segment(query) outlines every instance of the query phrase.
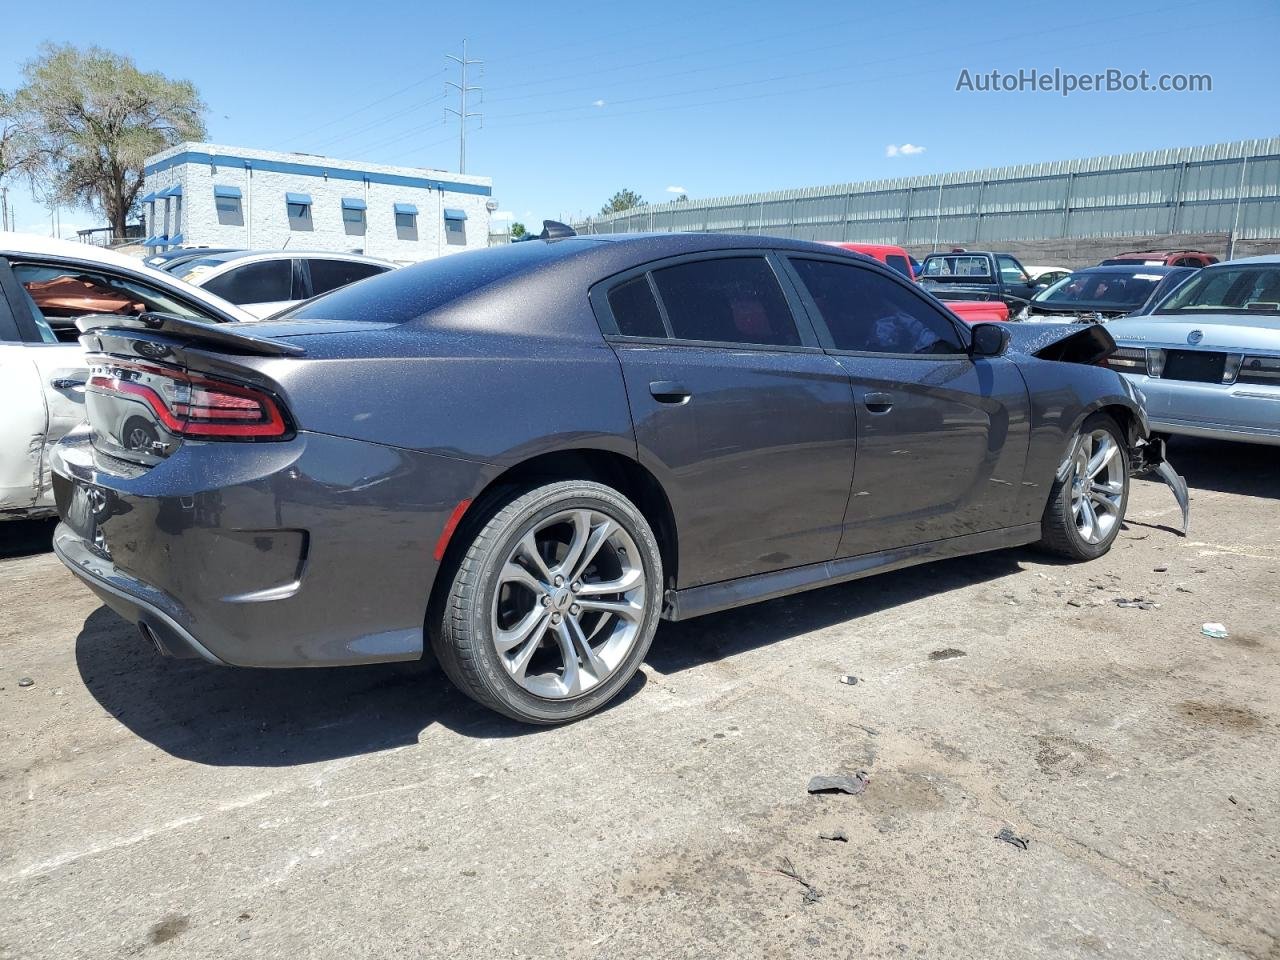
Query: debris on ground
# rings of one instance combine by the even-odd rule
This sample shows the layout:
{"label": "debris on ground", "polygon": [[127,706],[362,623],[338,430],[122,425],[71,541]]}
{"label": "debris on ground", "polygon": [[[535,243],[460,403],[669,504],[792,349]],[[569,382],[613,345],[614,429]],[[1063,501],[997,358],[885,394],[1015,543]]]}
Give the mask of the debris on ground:
{"label": "debris on ground", "polygon": [[1234,805],[1238,805],[1238,802],[1234,795],[1228,795],[1228,801]]}
{"label": "debris on ground", "polygon": [[1010,844],[1023,850],[1027,850],[1029,846],[1029,841],[1014,834],[1010,827],[1005,826],[996,834],[994,838]]}
{"label": "debris on ground", "polygon": [[1202,625],[1201,631],[1204,636],[1216,639],[1226,639],[1230,635],[1224,624],[1213,622],[1209,622]]}
{"label": "debris on ground", "polygon": [[1164,565],[1160,565],[1153,568],[1153,572],[1159,573],[1163,573],[1168,571],[1168,567]]}
{"label": "debris on ground", "polygon": [[822,894],[817,888],[802,877],[796,869],[789,858],[784,857],[780,866],[775,868],[775,872],[802,885],[805,889],[803,896],[803,902],[807,905],[816,903],[821,898]]}
{"label": "debris on ground", "polygon": [[954,648],[947,648],[931,652],[929,655],[929,661],[939,661],[962,657],[967,655],[965,651]]}
{"label": "debris on ground", "polygon": [[1068,606],[1077,607],[1082,607],[1083,603],[1079,600],[1075,599],[1070,599],[1066,601]]}
{"label": "debris on ground", "polygon": [[1193,591],[1189,588],[1183,585],[1179,584],[1175,588],[1177,592],[1191,594]]}
{"label": "debris on ground", "polygon": [[18,680],[18,687],[30,687],[34,685],[34,680],[30,677],[23,677]]}
{"label": "debris on ground", "polygon": [[1160,609],[1160,604],[1148,598],[1136,597],[1132,598],[1120,597],[1115,597],[1114,602],[1119,608],[1136,608],[1144,610]]}
{"label": "debris on ground", "polygon": [[846,685],[856,685],[859,681],[858,677],[851,675],[843,675],[839,678],[839,682]]}
{"label": "debris on ground", "polygon": [[819,838],[824,840],[840,842],[848,842],[848,838],[846,832],[841,829],[819,832]]}
{"label": "debris on ground", "polygon": [[859,795],[864,791],[869,783],[869,775],[864,771],[859,771],[853,775],[838,774],[834,775],[816,775],[811,778],[807,786],[807,792],[811,794],[840,792],[851,795]]}

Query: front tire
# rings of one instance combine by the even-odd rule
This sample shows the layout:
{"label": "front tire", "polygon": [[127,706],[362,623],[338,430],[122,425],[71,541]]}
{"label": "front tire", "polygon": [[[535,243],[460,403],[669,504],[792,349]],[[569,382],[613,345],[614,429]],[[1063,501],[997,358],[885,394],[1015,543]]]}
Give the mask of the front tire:
{"label": "front tire", "polygon": [[1097,559],[1108,551],[1119,533],[1128,505],[1130,464],[1127,443],[1117,422],[1107,414],[1097,413],[1085,419],[1068,452],[1069,467],[1063,480],[1055,480],[1042,520],[1042,538],[1039,544],[1049,552],[1077,561]]}
{"label": "front tire", "polygon": [[651,528],[637,508],[617,491],[589,480],[548,483],[511,496],[494,506],[461,556],[432,637],[433,650],[451,681],[474,700],[516,720],[543,725],[577,720],[603,707],[629,683],[649,649],[660,616],[663,590],[661,555]]}

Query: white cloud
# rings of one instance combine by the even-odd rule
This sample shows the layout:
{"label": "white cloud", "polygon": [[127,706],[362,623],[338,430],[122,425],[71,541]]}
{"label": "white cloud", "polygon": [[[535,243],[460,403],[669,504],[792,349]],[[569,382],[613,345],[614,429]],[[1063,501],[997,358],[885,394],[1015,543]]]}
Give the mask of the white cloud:
{"label": "white cloud", "polygon": [[592,102],[592,106],[599,108],[606,106],[606,101],[603,99],[598,99]]}
{"label": "white cloud", "polygon": [[909,143],[905,143],[900,145],[888,144],[885,149],[885,156],[890,157],[918,155],[926,151],[926,147]]}
{"label": "white cloud", "polygon": [[665,188],[665,192],[676,194],[683,194],[687,193],[686,189],[682,186],[672,185]]}

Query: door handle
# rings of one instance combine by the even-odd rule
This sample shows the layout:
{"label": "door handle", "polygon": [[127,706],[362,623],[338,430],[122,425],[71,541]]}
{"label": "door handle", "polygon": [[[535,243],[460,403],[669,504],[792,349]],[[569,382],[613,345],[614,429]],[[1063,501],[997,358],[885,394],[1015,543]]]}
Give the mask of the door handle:
{"label": "door handle", "polygon": [[874,414],[881,414],[889,412],[892,408],[893,404],[893,398],[889,393],[872,392],[864,395],[864,404],[869,411]]}
{"label": "door handle", "polygon": [[661,380],[650,382],[649,387],[650,393],[658,402],[670,404],[683,404],[691,398],[691,392],[683,385],[676,381]]}
{"label": "door handle", "polygon": [[73,389],[86,386],[86,380],[74,378],[52,378],[49,385],[58,390]]}

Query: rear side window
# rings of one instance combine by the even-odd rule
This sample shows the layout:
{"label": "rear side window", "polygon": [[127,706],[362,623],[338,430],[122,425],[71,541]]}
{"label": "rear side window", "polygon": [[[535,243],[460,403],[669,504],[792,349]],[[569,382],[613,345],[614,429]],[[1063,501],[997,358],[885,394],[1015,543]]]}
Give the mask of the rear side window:
{"label": "rear side window", "polygon": [[349,284],[383,272],[387,269],[380,265],[352,261],[311,259],[308,263],[312,285],[312,295],[319,295]]}
{"label": "rear side window", "polygon": [[694,261],[654,270],[653,277],[666,310],[673,334],[677,339],[778,346],[797,346],[801,343],[790,309],[777,279],[767,261],[762,256]]}
{"label": "rear side window", "polygon": [[641,276],[620,285],[611,290],[608,295],[609,306],[618,327],[618,332],[625,336],[666,338],[666,331],[655,299],[646,276]]}
{"label": "rear side window", "polygon": [[947,317],[901,282],[869,269],[826,261],[796,259],[791,261],[818,309],[837,349],[850,351],[903,354],[958,354],[964,351],[959,335]]}
{"label": "rear side window", "polygon": [[293,266],[291,258],[253,263],[237,267],[211,279],[202,285],[206,290],[237,305],[286,301],[293,299]]}

